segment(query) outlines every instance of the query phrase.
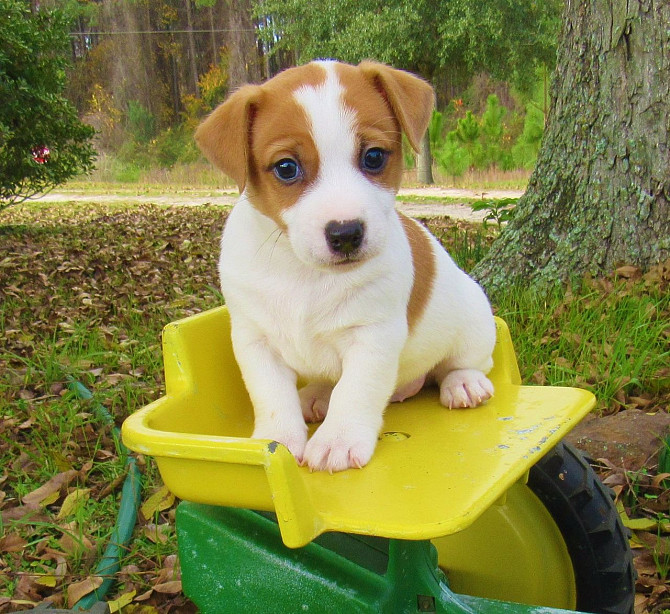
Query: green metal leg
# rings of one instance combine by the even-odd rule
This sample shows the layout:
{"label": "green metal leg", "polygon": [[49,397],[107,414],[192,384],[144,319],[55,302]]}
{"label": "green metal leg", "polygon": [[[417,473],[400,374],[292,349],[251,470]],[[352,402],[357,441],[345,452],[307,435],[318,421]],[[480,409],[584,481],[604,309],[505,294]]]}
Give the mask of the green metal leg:
{"label": "green metal leg", "polygon": [[437,552],[429,541],[387,540],[338,534],[325,535],[303,548],[293,550],[283,546],[277,525],[272,519],[248,510],[225,508],[182,502],[177,511],[177,527],[184,592],[198,607],[203,614],[229,614],[273,612],[324,614],[343,612],[347,614],[417,614],[424,611],[445,614],[513,613],[518,614],[552,614],[567,611],[507,603],[454,594],[437,564]]}

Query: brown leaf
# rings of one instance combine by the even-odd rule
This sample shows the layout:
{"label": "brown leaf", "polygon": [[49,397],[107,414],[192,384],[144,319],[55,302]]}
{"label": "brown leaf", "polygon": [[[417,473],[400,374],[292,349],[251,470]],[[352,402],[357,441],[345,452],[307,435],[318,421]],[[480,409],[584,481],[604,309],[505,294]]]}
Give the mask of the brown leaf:
{"label": "brown leaf", "polygon": [[0,552],[16,552],[20,551],[24,549],[28,542],[17,534],[15,533],[9,533],[0,539]]}
{"label": "brown leaf", "polygon": [[27,522],[47,522],[48,518],[45,514],[41,513],[38,504],[33,504],[31,505],[23,505],[3,510],[1,516],[3,525],[11,521],[20,520]]}
{"label": "brown leaf", "polygon": [[68,586],[67,590],[68,606],[71,608],[81,599],[95,590],[100,587],[103,581],[103,578],[98,576],[90,576],[82,581],[74,583]]}
{"label": "brown leaf", "polygon": [[617,275],[626,279],[637,279],[641,277],[642,273],[641,269],[635,266],[627,265],[619,267],[615,271]]}
{"label": "brown leaf", "polygon": [[162,594],[179,594],[182,590],[182,582],[179,580],[175,580],[155,585],[152,590]]}
{"label": "brown leaf", "polygon": [[78,472],[74,470],[69,470],[60,473],[38,488],[23,497],[23,502],[25,505],[40,504],[43,500],[61,489],[65,485],[69,484],[69,482],[77,476]]}

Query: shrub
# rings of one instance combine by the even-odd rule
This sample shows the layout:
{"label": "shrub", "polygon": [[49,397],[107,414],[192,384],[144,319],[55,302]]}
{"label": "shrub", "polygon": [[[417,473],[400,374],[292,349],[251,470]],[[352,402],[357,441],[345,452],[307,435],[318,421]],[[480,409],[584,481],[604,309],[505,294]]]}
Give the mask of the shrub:
{"label": "shrub", "polygon": [[69,48],[68,23],[62,12],[43,8],[33,14],[28,3],[17,0],[6,0],[0,4],[0,38],[2,45],[0,56],[0,162],[0,209],[64,182],[76,174],[92,170],[95,155],[91,142],[94,130],[80,121],[74,108],[62,95],[65,85],[65,70]]}
{"label": "shrub", "polygon": [[532,168],[535,164],[541,144],[544,128],[544,113],[534,105],[530,104],[527,108],[524,123],[523,131],[516,143],[512,149],[512,154],[514,163],[517,167]]}
{"label": "shrub", "polygon": [[140,103],[138,101],[131,100],[128,105],[128,109],[126,115],[126,130],[135,142],[139,144],[148,144],[156,133],[156,121],[154,115]]}
{"label": "shrub", "polygon": [[186,163],[194,162],[198,159],[200,155],[194,141],[192,131],[182,124],[174,128],[169,128],[161,133],[152,144],[150,151],[154,162],[160,166],[166,168],[170,168],[179,162]]}
{"label": "shrub", "polygon": [[494,165],[500,165],[502,157],[502,141],[504,129],[503,119],[506,114],[506,109],[500,103],[497,95],[490,95],[487,99],[486,108],[484,112],[480,123],[481,135],[481,140],[483,152],[482,161],[484,167],[488,167]]}
{"label": "shrub", "polygon": [[442,147],[433,153],[439,167],[454,178],[461,177],[468,169],[471,165],[472,161],[471,157],[467,150],[461,143],[455,131],[451,131],[447,135]]}

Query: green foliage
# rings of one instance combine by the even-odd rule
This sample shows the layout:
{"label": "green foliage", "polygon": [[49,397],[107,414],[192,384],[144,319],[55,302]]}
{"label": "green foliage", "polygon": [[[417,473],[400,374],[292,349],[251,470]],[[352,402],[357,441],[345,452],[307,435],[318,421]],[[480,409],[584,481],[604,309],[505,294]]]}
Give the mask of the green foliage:
{"label": "green foliage", "polygon": [[262,30],[261,35],[271,52],[286,50],[298,52],[301,63],[319,57],[334,57],[355,63],[369,57],[419,72],[430,79],[441,70],[448,69],[453,79],[463,81],[483,69],[498,78],[512,80],[524,89],[528,76],[533,74],[532,67],[540,63],[553,67],[562,4],[561,0],[548,0],[544,2],[519,2],[515,0],[483,0],[475,4],[468,0],[416,0],[410,3],[403,0],[345,0],[341,2],[326,0],[255,0],[256,17],[271,25]]}
{"label": "green foliage", "polygon": [[518,198],[505,198],[503,199],[489,199],[476,202],[471,205],[473,211],[486,211],[487,213],[483,221],[484,228],[487,228],[487,223],[492,221],[496,223],[500,230],[503,223],[511,220],[515,210],[515,206],[517,202]]}
{"label": "green foliage", "polygon": [[480,123],[485,166],[501,165],[502,159],[502,142],[504,130],[503,119],[507,112],[505,108],[501,105],[497,96],[493,94],[488,97],[486,107]]}
{"label": "green foliage", "polygon": [[[431,147],[438,166],[452,177],[461,177],[469,168],[484,169],[496,167],[502,170],[511,170],[515,168],[532,168],[539,152],[543,130],[544,115],[532,104],[528,105],[524,123],[524,130],[513,145],[507,121],[517,121],[501,103],[496,95],[490,95],[487,99],[486,107],[480,119],[470,110],[466,111],[463,117],[455,121],[454,130],[449,130],[443,140],[439,135],[437,127],[444,131],[444,116],[440,114],[439,123],[435,116],[431,124]],[[498,216],[494,214],[491,220],[498,222]]]}
{"label": "green foliage", "polygon": [[211,66],[205,74],[201,76],[198,83],[199,85],[201,98],[204,104],[205,109],[210,110],[214,108],[223,101],[228,89],[228,57],[224,56],[222,63],[215,66]]}
{"label": "green foliage", "polygon": [[434,110],[432,114],[428,129],[429,138],[431,150],[437,149],[440,145],[445,122],[443,113],[436,110]]}
{"label": "green foliage", "polygon": [[478,141],[481,131],[479,122],[471,110],[467,110],[464,118],[458,120],[455,135],[459,142],[466,146],[472,146]]}
{"label": "green foliage", "polygon": [[92,170],[94,154],[90,140],[94,132],[92,128],[81,123],[74,108],[62,95],[64,89],[66,61],[69,44],[66,19],[61,12],[42,9],[32,14],[28,3],[18,0],[5,0],[0,6],[0,39],[2,43],[0,54],[0,174],[0,208],[19,201],[59,184],[79,173]]}
{"label": "green foliage", "polygon": [[437,149],[433,149],[433,153],[439,167],[454,178],[461,177],[470,167],[472,163],[472,159],[466,148],[463,147],[457,136],[455,131],[451,131],[447,135],[445,140],[441,147]]}
{"label": "green foliage", "polygon": [[544,113],[533,104],[529,104],[526,110],[526,114],[524,122],[523,131],[517,142],[512,149],[512,154],[515,166],[531,169],[534,165],[540,148],[544,130]]}
{"label": "green foliage", "polygon": [[189,163],[194,162],[199,158],[200,154],[194,141],[192,132],[183,124],[173,128],[169,128],[162,132],[152,143],[151,152],[154,156],[154,162],[164,168],[170,168],[177,163]]}
{"label": "green foliage", "polygon": [[129,101],[126,117],[126,129],[131,137],[136,143],[143,144],[149,143],[156,133],[156,121],[154,115],[139,102],[134,100]]}

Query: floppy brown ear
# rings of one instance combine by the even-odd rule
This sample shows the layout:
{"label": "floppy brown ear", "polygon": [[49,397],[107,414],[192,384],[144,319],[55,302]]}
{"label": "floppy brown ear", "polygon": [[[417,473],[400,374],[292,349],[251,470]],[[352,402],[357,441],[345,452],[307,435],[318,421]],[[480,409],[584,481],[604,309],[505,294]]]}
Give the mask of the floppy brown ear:
{"label": "floppy brown ear", "polygon": [[358,65],[367,78],[373,81],[376,88],[382,92],[388,101],[394,113],[414,150],[419,151],[421,138],[428,126],[435,103],[435,96],[432,86],[422,79],[408,72],[392,68],[386,65],[370,61],[364,61]]}
{"label": "floppy brown ear", "polygon": [[241,193],[246,185],[250,142],[250,132],[254,105],[258,102],[260,95],[260,87],[255,85],[245,85],[236,91],[223,103],[218,107],[200,124],[195,134],[195,139],[202,152],[211,162],[234,180],[237,184]]}

